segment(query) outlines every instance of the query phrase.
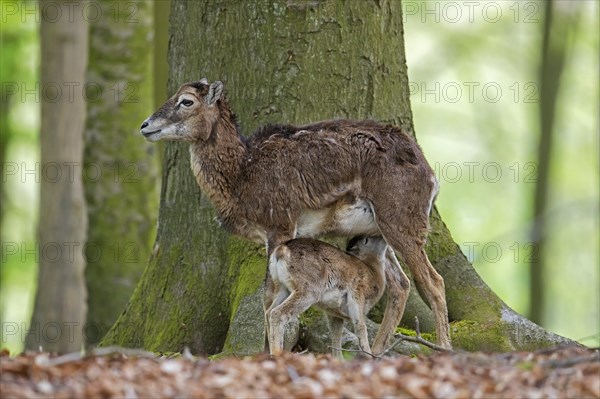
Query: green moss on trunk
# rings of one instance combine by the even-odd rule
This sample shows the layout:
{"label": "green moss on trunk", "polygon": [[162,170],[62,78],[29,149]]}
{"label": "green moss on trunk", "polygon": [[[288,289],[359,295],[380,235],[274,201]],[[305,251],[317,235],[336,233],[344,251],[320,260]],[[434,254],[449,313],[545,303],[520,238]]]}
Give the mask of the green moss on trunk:
{"label": "green moss on trunk", "polygon": [[229,295],[231,305],[230,310],[232,317],[237,313],[240,303],[246,296],[253,295],[262,289],[266,271],[266,259],[264,247],[255,244],[247,243],[238,238],[230,240],[227,251],[229,260],[228,278],[235,282]]}
{"label": "green moss on trunk", "polygon": [[254,354],[263,350],[265,341],[262,299],[263,295],[263,283],[266,271],[266,261],[264,247],[242,241],[238,239],[231,239],[228,248],[229,267],[228,276],[234,283],[229,293],[230,309],[230,325],[223,348],[223,354],[241,355]]}
{"label": "green moss on trunk", "polygon": [[511,342],[507,332],[508,324],[501,321],[496,321],[488,323],[480,323],[476,321],[467,320],[456,321],[451,323],[450,329],[453,345],[457,348],[469,351],[500,352],[510,351],[515,349]]}

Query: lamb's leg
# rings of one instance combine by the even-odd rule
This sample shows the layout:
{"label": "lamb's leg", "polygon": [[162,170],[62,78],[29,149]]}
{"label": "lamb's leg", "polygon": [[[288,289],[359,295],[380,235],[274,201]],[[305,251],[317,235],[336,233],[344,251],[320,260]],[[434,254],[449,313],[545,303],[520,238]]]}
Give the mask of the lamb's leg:
{"label": "lamb's leg", "polygon": [[371,354],[371,349],[369,344],[365,318],[366,311],[365,306],[365,298],[358,296],[356,297],[349,297],[347,305],[348,307],[348,315],[354,326],[355,333],[359,340],[359,345],[362,350]]}
{"label": "lamb's leg", "polygon": [[402,269],[391,247],[387,246],[385,272],[386,282],[387,302],[382,321],[374,340],[372,349],[374,354],[378,354],[384,351],[389,344],[390,339],[393,335],[403,315],[409,294],[410,286],[410,281]]}
{"label": "lamb's leg", "polygon": [[341,339],[343,330],[344,319],[332,315],[328,315],[329,324],[331,332],[331,338],[332,354],[338,358],[342,359],[341,343]]}
{"label": "lamb's leg", "polygon": [[274,349],[271,343],[275,342],[273,334],[274,329],[270,325],[278,322],[271,319],[271,311],[276,307],[283,303],[286,298],[290,295],[288,291],[283,287],[279,284],[275,283],[277,294],[271,305],[268,310],[265,311],[265,320],[267,339],[268,339],[267,344],[269,346],[269,350],[270,354],[274,355],[273,349]]}
{"label": "lamb's leg", "polygon": [[365,319],[365,315],[361,312],[357,316],[357,318],[353,318],[352,322],[353,320],[356,335],[358,336],[360,348],[365,352],[372,353],[368,339],[368,334]]}
{"label": "lamb's leg", "polygon": [[263,307],[265,323],[264,325],[265,331],[265,335],[264,350],[265,352],[269,351],[270,345],[269,343],[270,339],[269,337],[270,333],[269,327],[270,323],[270,312],[275,296],[275,285],[270,275],[269,271],[267,271],[264,284]]}
{"label": "lamb's leg", "polygon": [[296,317],[305,311],[316,302],[310,295],[302,295],[297,292],[299,291],[293,291],[282,303],[271,310],[269,317],[270,323],[269,325],[270,331],[269,335],[273,338],[270,342],[270,350],[273,355],[283,352],[285,327],[292,318]]}
{"label": "lamb's leg", "polygon": [[263,305],[264,317],[265,321],[264,328],[264,338],[265,336],[264,349],[265,352],[270,351],[269,335],[270,333],[269,326],[270,322],[269,317],[270,313],[268,311],[272,306],[276,291],[276,288],[272,280],[269,269],[269,261],[270,263],[272,253],[278,245],[290,239],[289,236],[280,234],[274,231],[269,237],[266,247],[267,257],[267,268],[264,283]]}

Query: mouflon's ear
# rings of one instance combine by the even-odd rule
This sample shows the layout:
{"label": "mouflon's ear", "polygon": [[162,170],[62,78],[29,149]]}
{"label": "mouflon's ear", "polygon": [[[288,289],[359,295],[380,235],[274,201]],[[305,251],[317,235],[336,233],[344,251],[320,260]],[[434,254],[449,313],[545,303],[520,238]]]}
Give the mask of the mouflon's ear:
{"label": "mouflon's ear", "polygon": [[211,105],[221,98],[222,93],[223,89],[223,83],[220,81],[215,81],[215,82],[211,84],[209,90],[208,94],[205,98],[206,104]]}
{"label": "mouflon's ear", "polygon": [[207,78],[201,78],[199,82],[203,84],[207,85],[209,84]]}

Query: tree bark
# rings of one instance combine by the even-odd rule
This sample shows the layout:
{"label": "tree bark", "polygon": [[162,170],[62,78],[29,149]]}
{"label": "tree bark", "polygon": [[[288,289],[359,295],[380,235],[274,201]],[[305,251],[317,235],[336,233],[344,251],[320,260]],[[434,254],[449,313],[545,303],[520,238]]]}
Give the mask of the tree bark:
{"label": "tree bark", "polygon": [[74,10],[69,10],[71,5],[56,3],[54,9],[58,8],[62,16],[72,15],[72,19],[46,15],[42,12],[41,27],[41,84],[42,89],[41,98],[41,187],[38,253],[39,259],[38,285],[31,325],[26,336],[26,348],[37,350],[40,346],[46,351],[62,353],[81,350],[86,308],[85,302],[86,294],[84,275],[85,263],[83,252],[86,234],[87,220],[82,179],[83,134],[86,112],[84,98],[77,89],[72,92],[66,90],[69,86],[81,89],[85,83],[85,72],[88,54],[88,26],[82,14],[83,3],[74,5]]}
{"label": "tree bark", "polygon": [[[393,123],[413,133],[404,47],[401,3],[396,1],[366,2],[312,2],[280,1],[257,3],[230,1],[215,3],[172,1],[171,34],[169,91],[173,93],[180,83],[202,79],[224,81],[231,103],[246,134],[266,122],[301,123],[340,117],[359,119],[370,118]],[[188,345],[192,351],[209,354],[219,352],[245,354],[263,350],[263,317],[260,303],[263,278],[266,272],[264,249],[228,236],[214,223],[212,207],[196,185],[190,171],[188,150],[185,144],[168,144],[166,149],[156,252],[126,310],[103,343],[139,346],[158,351],[177,351]],[[453,337],[460,348],[502,350],[562,342],[560,337],[550,336],[528,339],[512,330],[512,325],[527,333],[543,331],[512,312],[482,281],[455,244],[438,214],[434,212],[428,253],[433,264],[445,278]],[[412,295],[406,313],[418,314],[425,319],[429,310],[416,295]],[[315,325],[310,317],[303,320],[305,325]]]}
{"label": "tree bark", "polygon": [[156,216],[158,205],[157,195],[158,163],[157,148],[139,140],[137,134],[140,123],[153,108],[153,81],[147,77],[152,74],[152,40],[153,2],[139,0],[123,3],[119,13],[114,14],[115,2],[106,0],[95,2],[104,17],[90,25],[90,60],[87,79],[94,92],[89,94],[85,149],[85,185],[89,224],[88,232],[86,281],[88,292],[88,309],[86,331],[86,345],[95,345],[109,329],[124,308],[147,264],[155,234]]}

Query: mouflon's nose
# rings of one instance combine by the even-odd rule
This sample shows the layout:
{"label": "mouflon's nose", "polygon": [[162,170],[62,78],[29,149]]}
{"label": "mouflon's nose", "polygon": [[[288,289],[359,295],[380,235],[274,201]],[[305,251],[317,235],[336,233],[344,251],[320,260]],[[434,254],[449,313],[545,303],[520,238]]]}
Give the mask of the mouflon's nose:
{"label": "mouflon's nose", "polygon": [[146,121],[145,120],[141,126],[141,129],[143,129],[149,125],[150,124]]}

